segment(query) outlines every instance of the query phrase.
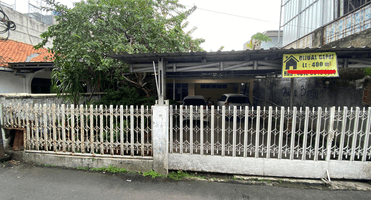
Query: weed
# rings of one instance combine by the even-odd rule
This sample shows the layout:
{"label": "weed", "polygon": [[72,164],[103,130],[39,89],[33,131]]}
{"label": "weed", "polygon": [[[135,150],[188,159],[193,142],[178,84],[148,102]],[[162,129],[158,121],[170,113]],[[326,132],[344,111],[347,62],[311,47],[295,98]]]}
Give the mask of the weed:
{"label": "weed", "polygon": [[46,164],[43,165],[46,167],[48,167],[52,165]]}
{"label": "weed", "polygon": [[93,158],[91,159],[93,162],[97,160]]}
{"label": "weed", "polygon": [[56,165],[52,165],[52,167],[56,167]]}
{"label": "weed", "polygon": [[186,177],[190,177],[190,175],[188,173],[181,171],[174,172],[173,170],[173,172],[169,173],[167,177],[175,180],[181,180]]}
{"label": "weed", "polygon": [[90,171],[106,171],[106,168],[104,167],[100,167],[102,168],[90,168]]}
{"label": "weed", "polygon": [[127,171],[126,169],[122,168],[118,168],[114,166],[109,166],[109,167],[93,168],[88,169],[90,168],[86,168],[91,171],[103,171],[113,173],[126,173]]}
{"label": "weed", "polygon": [[127,170],[123,168],[118,168],[114,166],[109,166],[106,171],[112,173],[123,173],[127,172]]}
{"label": "weed", "polygon": [[235,180],[239,180],[237,178],[233,176],[232,179]]}
{"label": "weed", "polygon": [[77,167],[78,170],[89,170],[89,167]]}
{"label": "weed", "polygon": [[152,169],[151,171],[145,172],[144,171],[143,176],[151,176],[153,178],[161,177],[162,175],[158,173],[153,171]]}

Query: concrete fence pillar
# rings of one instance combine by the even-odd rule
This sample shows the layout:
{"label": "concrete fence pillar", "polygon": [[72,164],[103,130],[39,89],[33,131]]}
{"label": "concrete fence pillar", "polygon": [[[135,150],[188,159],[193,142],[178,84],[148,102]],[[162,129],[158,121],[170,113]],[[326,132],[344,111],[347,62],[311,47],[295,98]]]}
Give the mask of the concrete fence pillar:
{"label": "concrete fence pillar", "polygon": [[169,131],[169,105],[154,105],[153,108],[152,120],[153,124],[152,136],[153,142],[153,169],[154,171],[163,175],[168,175],[168,155],[169,149],[168,151]]}

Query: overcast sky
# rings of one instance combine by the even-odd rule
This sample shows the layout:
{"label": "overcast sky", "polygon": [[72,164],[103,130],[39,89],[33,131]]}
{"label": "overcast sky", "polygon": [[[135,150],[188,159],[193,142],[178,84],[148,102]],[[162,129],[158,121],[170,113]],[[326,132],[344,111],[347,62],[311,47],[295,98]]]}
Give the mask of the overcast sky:
{"label": "overcast sky", "polygon": [[[204,38],[206,42],[201,45],[206,51],[217,51],[221,46],[225,46],[223,51],[238,50],[243,50],[243,43],[249,40],[252,35],[258,32],[263,32],[267,30],[278,30],[279,26],[280,10],[280,6],[281,0],[198,0],[179,0],[183,5],[190,6],[196,5],[198,8],[188,19],[189,23],[188,30],[195,26],[198,29],[191,35],[195,38]],[[28,0],[0,0],[6,2],[16,2],[16,10],[25,13],[28,11],[27,4]],[[60,0],[58,1],[72,8],[72,3],[78,0]]]}

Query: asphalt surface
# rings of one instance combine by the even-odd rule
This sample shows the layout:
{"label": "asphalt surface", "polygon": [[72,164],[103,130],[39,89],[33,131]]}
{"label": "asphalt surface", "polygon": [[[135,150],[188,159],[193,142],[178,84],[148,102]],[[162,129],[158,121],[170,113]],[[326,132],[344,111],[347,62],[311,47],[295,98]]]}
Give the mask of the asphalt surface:
{"label": "asphalt surface", "polygon": [[74,169],[68,169],[56,167],[49,167],[8,162],[0,164],[0,200],[21,199],[36,199],[40,200],[47,199],[102,199],[106,200],[111,199],[181,199],[286,199],[344,199],[348,200],[355,199],[371,199],[371,191],[335,190],[329,189],[325,186],[316,188],[307,187],[303,187],[299,184],[275,186],[274,184],[268,185],[264,185],[245,184],[237,181],[231,180],[227,182],[216,182],[192,180],[186,180],[178,181],[166,178],[158,178],[154,179],[137,174],[128,173],[122,174],[116,174],[86,171]]}

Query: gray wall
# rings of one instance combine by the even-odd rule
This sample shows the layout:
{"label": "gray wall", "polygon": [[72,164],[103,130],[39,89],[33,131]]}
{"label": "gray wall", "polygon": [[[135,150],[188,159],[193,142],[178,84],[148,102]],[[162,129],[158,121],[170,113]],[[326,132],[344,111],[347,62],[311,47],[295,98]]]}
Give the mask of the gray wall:
{"label": "gray wall", "polygon": [[[12,93],[8,94],[1,94],[0,92],[0,104],[6,105],[7,104],[11,103],[16,104],[20,103],[23,104],[27,104],[27,103],[31,105],[38,104],[71,104],[71,102],[67,102],[62,99],[57,97],[57,94],[16,94]],[[103,93],[94,93],[93,98],[95,100],[101,99],[100,98]],[[78,103],[80,104],[84,104],[86,100],[83,100]],[[84,94],[87,99],[91,95],[89,94]]]}
{"label": "gray wall", "polygon": [[[339,78],[294,78],[293,106],[302,107],[332,107],[330,106],[366,107],[362,103],[363,89],[362,85],[357,88],[354,82],[343,81]],[[266,88],[267,90],[268,101],[274,102],[272,103],[267,103],[267,106],[275,106],[273,103],[277,104],[277,105],[286,107],[290,106],[290,78],[267,78],[267,88],[265,87],[265,79],[259,79],[254,81],[254,97],[259,98],[254,100],[254,106],[264,106],[265,92]]]}
{"label": "gray wall", "polygon": [[[14,31],[10,31],[9,34],[9,39],[28,44],[35,45],[42,41],[40,37],[40,34],[48,30],[49,25],[38,21],[28,16],[26,15],[28,14],[23,14],[3,5],[3,10],[5,14],[9,17],[9,20],[13,21],[16,25],[16,30]],[[49,41],[46,45],[46,47],[51,47],[52,45],[51,41]],[[0,36],[5,38],[8,34],[1,34]],[[54,24],[55,23],[55,19],[53,19]]]}

